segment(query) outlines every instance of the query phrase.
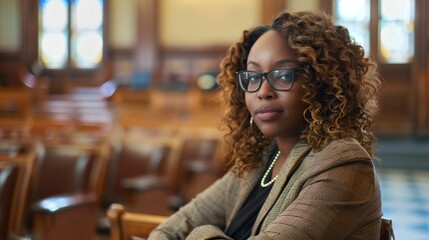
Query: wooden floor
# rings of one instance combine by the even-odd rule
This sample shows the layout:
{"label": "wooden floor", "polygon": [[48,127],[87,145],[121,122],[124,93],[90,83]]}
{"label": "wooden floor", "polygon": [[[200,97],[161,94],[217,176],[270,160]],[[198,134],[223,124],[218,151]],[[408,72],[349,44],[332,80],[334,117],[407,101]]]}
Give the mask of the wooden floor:
{"label": "wooden floor", "polygon": [[381,161],[375,163],[381,188],[382,198],[382,205],[384,217],[392,220],[396,239],[408,239],[429,240],[429,142],[429,138],[425,137],[401,136],[380,136],[377,145],[377,155]]}

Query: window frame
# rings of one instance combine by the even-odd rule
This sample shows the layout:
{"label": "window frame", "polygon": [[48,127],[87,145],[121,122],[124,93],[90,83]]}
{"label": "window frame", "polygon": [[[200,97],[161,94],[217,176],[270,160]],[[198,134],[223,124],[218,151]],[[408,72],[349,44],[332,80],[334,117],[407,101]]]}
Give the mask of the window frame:
{"label": "window frame", "polygon": [[[382,73],[387,72],[394,74],[402,73],[407,72],[412,72],[412,65],[416,57],[417,51],[415,51],[411,61],[406,63],[389,63],[381,61],[380,56],[380,43],[379,26],[381,18],[380,7],[380,0],[370,0],[370,44],[372,51],[370,55],[378,64],[379,71]],[[414,42],[414,46],[416,46],[416,30],[414,27],[414,35],[415,33]],[[415,13],[417,13],[417,1],[415,1]],[[413,20],[416,22],[416,18]]]}
{"label": "window frame", "polygon": [[30,66],[38,65],[43,67],[41,69],[41,74],[45,76],[56,78],[60,78],[64,77],[71,78],[75,77],[80,78],[89,78],[95,75],[105,64],[106,59],[107,55],[108,37],[108,23],[107,19],[108,13],[108,0],[103,0],[103,12],[102,37],[103,41],[102,52],[103,56],[99,64],[92,68],[78,68],[72,64],[71,55],[72,55],[71,48],[72,43],[71,34],[72,31],[71,26],[72,19],[71,18],[72,4],[73,0],[69,0],[68,15],[68,24],[67,28],[69,33],[68,36],[68,54],[67,61],[65,66],[61,68],[52,68],[46,67],[40,62],[39,47],[39,30],[41,22],[39,14],[40,14],[40,0],[35,1],[34,11],[37,13],[34,19],[36,23],[35,38],[35,46],[33,46],[33,59],[31,62]]}
{"label": "window frame", "polygon": [[[369,0],[370,8],[369,31],[370,32],[369,39],[370,51],[369,56],[377,62],[380,72],[384,72],[386,71],[394,73],[412,71],[412,66],[411,66],[417,55],[417,51],[414,52],[413,60],[407,63],[389,63],[381,61],[380,54],[380,45],[379,26],[381,18],[380,7],[380,0]],[[329,6],[331,10],[330,14],[335,17],[336,0],[321,0],[322,5],[325,5],[324,9],[328,9]],[[415,18],[414,20],[416,23],[417,19],[418,1],[415,1]],[[414,27],[414,35],[415,33],[414,41],[414,45],[416,49],[416,40],[418,36],[417,34],[416,27]]]}

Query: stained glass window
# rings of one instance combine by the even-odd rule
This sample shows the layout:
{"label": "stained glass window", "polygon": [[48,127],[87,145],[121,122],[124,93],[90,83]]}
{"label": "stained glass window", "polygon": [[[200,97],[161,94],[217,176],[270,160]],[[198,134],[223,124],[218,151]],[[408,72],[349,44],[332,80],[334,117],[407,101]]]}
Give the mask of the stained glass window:
{"label": "stained glass window", "polygon": [[103,50],[103,0],[40,0],[39,10],[40,12],[39,49],[39,58],[46,68],[57,69],[64,68],[70,66],[77,68],[94,68],[101,62]]}
{"label": "stained glass window", "polygon": [[41,60],[48,68],[62,68],[67,64],[68,52],[68,1],[64,0],[40,0],[41,18],[41,31],[39,53]]}
{"label": "stained glass window", "polygon": [[98,0],[74,0],[73,17],[73,34],[73,59],[76,65],[83,68],[87,67],[91,67],[101,61],[102,55],[103,38],[102,37],[102,27],[103,19],[102,2]]}
{"label": "stained glass window", "polygon": [[414,54],[414,0],[381,0],[380,9],[380,20],[379,24],[380,34],[379,38],[380,50],[380,57],[383,62],[390,63],[405,63],[410,62]]}
{"label": "stained glass window", "polygon": [[370,13],[370,0],[336,0],[336,7],[335,12],[336,14],[337,24],[347,27],[352,38],[365,49],[365,53],[368,57],[370,50],[370,37],[369,33]]}
{"label": "stained glass window", "polygon": [[384,63],[409,63],[412,59],[414,55],[414,26],[415,0],[336,0],[335,9],[335,16],[339,25],[343,25],[349,29],[350,34],[355,41],[364,47],[366,56],[368,56],[370,51],[370,34],[371,4],[378,6],[379,10],[376,16],[371,16],[375,19],[378,19],[377,23],[378,27],[378,32],[374,34],[374,39],[378,42],[378,46],[372,46],[373,49],[378,49],[378,59]]}

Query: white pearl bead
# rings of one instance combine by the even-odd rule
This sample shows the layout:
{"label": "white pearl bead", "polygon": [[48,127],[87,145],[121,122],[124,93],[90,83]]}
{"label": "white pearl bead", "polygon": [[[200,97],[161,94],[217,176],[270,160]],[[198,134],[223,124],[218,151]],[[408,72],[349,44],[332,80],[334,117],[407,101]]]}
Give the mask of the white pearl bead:
{"label": "white pearl bead", "polygon": [[268,168],[264,174],[262,179],[261,180],[261,184],[260,182],[261,187],[266,187],[270,185],[277,179],[278,175],[278,174],[267,183],[265,183],[265,180],[273,167],[279,157],[281,153],[282,152],[278,151],[275,157]]}

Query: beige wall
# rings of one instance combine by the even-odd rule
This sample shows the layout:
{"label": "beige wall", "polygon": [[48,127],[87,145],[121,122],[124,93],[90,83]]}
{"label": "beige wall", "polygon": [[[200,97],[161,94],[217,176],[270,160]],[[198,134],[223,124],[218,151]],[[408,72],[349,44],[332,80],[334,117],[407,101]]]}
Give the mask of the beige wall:
{"label": "beige wall", "polygon": [[138,11],[137,2],[139,0],[109,0],[110,4],[109,8],[110,14],[108,18],[110,28],[109,31],[109,38],[110,46],[114,48],[131,48],[135,46],[137,42],[137,9]]}
{"label": "beige wall", "polygon": [[[240,38],[242,30],[252,27],[261,23],[261,0],[217,0],[211,1],[183,0],[159,0],[160,4],[159,25],[160,28],[158,32],[161,45],[166,46],[193,47],[204,47],[218,45],[229,45]],[[138,0],[110,0],[109,14],[108,19],[110,25],[109,34],[109,42],[111,47],[116,48],[133,48],[137,42],[137,8]],[[20,1],[16,0],[0,0],[0,50],[5,51],[18,51],[21,44],[20,28],[21,30]],[[285,0],[288,10],[317,10],[319,6],[319,0]]]}
{"label": "beige wall", "polygon": [[286,4],[288,12],[289,11],[318,11],[319,9],[319,0],[286,0]]}
{"label": "beige wall", "polygon": [[[262,0],[159,0],[159,11],[158,16],[159,26],[158,33],[161,46],[174,47],[194,47],[223,46],[231,44],[239,39],[243,30],[260,24],[262,20],[261,12]],[[137,41],[137,18],[138,0],[110,0],[110,13],[109,17],[110,27],[109,35],[110,45],[114,48],[130,48],[134,47]],[[319,0],[285,0],[286,5],[288,10],[295,11],[310,10],[318,10],[319,6]]]}
{"label": "beige wall", "polygon": [[160,25],[159,33],[161,45],[166,46],[197,47],[220,45],[229,45],[238,40],[241,36],[243,30],[254,26],[260,24],[261,20],[260,8],[262,0],[166,0],[161,0],[160,5],[160,9],[161,13],[159,17]]}
{"label": "beige wall", "polygon": [[11,52],[15,52],[19,50],[21,46],[21,34],[20,36],[21,26],[20,4],[20,0],[0,0],[0,51]]}

